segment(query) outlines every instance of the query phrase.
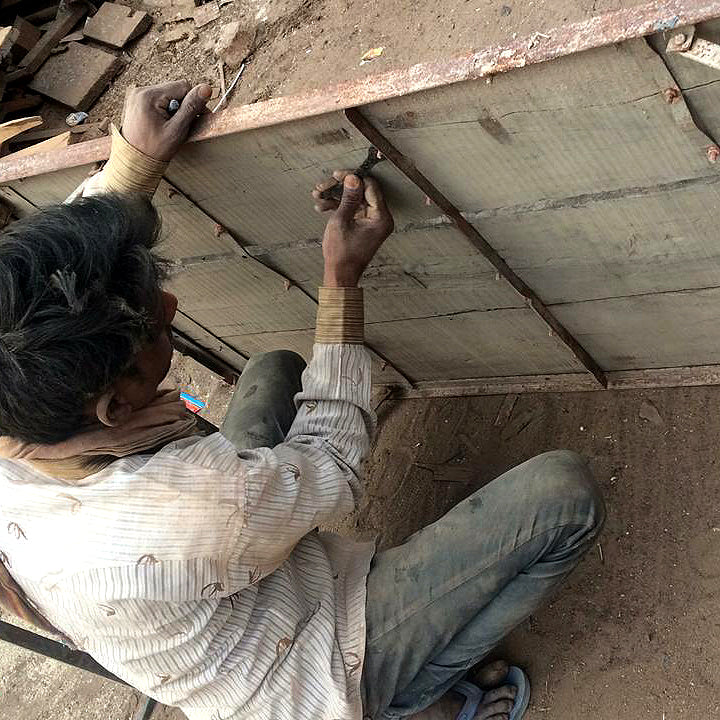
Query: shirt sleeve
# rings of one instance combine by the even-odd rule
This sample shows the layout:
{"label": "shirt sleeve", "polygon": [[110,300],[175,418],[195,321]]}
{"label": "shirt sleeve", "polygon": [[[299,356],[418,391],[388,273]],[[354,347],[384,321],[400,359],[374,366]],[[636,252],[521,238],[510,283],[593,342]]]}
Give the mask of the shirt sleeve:
{"label": "shirt sleeve", "polygon": [[[230,566],[243,569],[236,577],[241,581],[249,573],[255,580],[268,575],[285,561],[301,538],[320,525],[352,511],[361,492],[363,462],[368,454],[376,419],[371,406],[371,361],[356,327],[345,337],[343,327],[347,319],[344,313],[327,306],[327,298],[323,292],[318,315],[336,315],[335,330],[329,320],[324,330],[349,339],[344,342],[316,342],[311,360],[303,375],[301,392],[296,395],[297,415],[284,441],[278,446],[236,451],[228,440],[216,435],[190,443],[176,454],[178,461],[198,466],[198,483],[200,479],[200,466],[214,471],[219,488],[206,494],[205,529],[212,526],[214,494],[227,506],[237,507],[228,526],[225,522],[215,527],[217,547],[222,556],[231,559]],[[230,593],[240,589],[232,580],[228,585]]]}

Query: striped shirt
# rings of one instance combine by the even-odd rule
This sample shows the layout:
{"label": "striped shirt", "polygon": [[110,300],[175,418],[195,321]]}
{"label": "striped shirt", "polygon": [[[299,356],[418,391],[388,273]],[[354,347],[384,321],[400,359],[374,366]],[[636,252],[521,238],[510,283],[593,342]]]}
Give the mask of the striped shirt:
{"label": "striped shirt", "polygon": [[255,719],[260,720],[357,720],[362,717],[360,686],[365,640],[365,586],[374,547],[314,530],[318,525],[352,510],[360,487],[361,464],[368,451],[373,415],[370,405],[370,361],[362,345],[315,344],[313,357],[303,376],[303,391],[297,396],[298,414],[283,444],[239,453],[221,434],[175,441],[153,455],[129,456],[72,486],[47,476],[20,462],[0,459],[0,549],[15,580],[50,621],[114,674],[165,704],[179,706],[191,720]]}

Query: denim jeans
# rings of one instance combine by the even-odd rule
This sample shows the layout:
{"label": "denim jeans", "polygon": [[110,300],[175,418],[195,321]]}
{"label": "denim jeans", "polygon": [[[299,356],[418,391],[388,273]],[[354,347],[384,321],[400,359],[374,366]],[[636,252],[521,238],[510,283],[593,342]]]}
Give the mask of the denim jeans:
{"label": "denim jeans", "polygon": [[[547,601],[593,543],[606,517],[602,497],[583,458],[569,451],[554,451],[532,458],[479,489],[432,524],[415,533],[401,545],[375,554],[367,583],[367,643],[362,679],[365,716],[375,720],[403,717],[420,711],[437,700],[515,627]],[[295,415],[293,395],[300,390],[304,360],[292,352],[279,351],[253,357],[243,372],[221,431],[239,448],[273,446],[283,440]]]}

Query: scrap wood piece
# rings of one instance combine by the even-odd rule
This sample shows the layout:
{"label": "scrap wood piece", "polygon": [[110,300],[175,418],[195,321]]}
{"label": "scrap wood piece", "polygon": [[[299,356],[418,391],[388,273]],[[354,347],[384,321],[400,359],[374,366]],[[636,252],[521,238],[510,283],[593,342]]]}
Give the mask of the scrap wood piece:
{"label": "scrap wood piece", "polygon": [[104,2],[95,15],[87,19],[83,32],[85,37],[121,50],[127,43],[145,33],[153,22],[149,14],[126,6],[111,2]]}
{"label": "scrap wood piece", "polygon": [[19,31],[12,26],[9,26],[0,28],[0,62],[10,55],[19,37]]}
{"label": "scrap wood piece", "polygon": [[42,117],[38,116],[27,117],[11,120],[0,124],[0,145],[12,138],[43,123]]}
{"label": "scrap wood piece", "polygon": [[71,135],[79,135],[93,130],[97,130],[106,135],[109,125],[109,117],[103,120],[98,122],[88,123],[71,127],[62,126],[47,128],[29,132],[16,139],[11,140],[10,145],[29,142],[36,142],[61,135],[69,131]]}
{"label": "scrap wood piece", "polygon": [[56,3],[54,4],[40,9],[40,10],[24,16],[27,21],[34,25],[39,27],[44,23],[55,19],[60,8],[61,3]]}
{"label": "scrap wood piece", "polygon": [[196,8],[193,14],[194,21],[197,27],[201,27],[215,20],[220,17],[220,11],[219,6],[216,0],[213,0]]}
{"label": "scrap wood piece", "polygon": [[49,58],[36,74],[29,85],[32,90],[79,111],[87,111],[124,65],[122,59],[112,54],[90,46],[73,42],[68,44],[67,53]]}
{"label": "scrap wood piece", "polygon": [[164,6],[162,14],[162,22],[166,24],[188,20],[193,20],[194,15],[196,8],[194,0],[170,0],[169,6]]}
{"label": "scrap wood piece", "polygon": [[18,35],[12,50],[14,58],[18,60],[22,59],[39,41],[42,36],[43,32],[26,20],[17,15],[13,24],[13,28],[17,31]]}
{"label": "scrap wood piece", "polygon": [[88,7],[83,3],[73,5],[67,10],[59,10],[57,17],[50,27],[45,31],[40,39],[19,63],[18,70],[8,75],[8,82],[12,82],[36,73],[49,57],[59,41],[74,29],[78,22],[87,14]]}
{"label": "scrap wood piece", "polygon": [[12,153],[4,157],[3,160],[14,159],[33,155],[42,152],[46,152],[65,147],[70,144],[71,134],[70,130],[64,133],[48,139]]}

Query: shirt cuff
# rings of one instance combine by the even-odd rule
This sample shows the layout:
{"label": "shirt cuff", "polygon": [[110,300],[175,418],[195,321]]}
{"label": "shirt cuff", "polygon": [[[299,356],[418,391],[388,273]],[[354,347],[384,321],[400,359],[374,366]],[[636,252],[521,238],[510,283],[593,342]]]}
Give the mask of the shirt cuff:
{"label": "shirt cuff", "polygon": [[152,158],[146,155],[127,142],[117,128],[113,125],[111,129],[112,135],[112,143],[110,157],[103,171],[103,184],[106,191],[125,193],[138,192],[153,195],[169,163]]}
{"label": "shirt cuff", "polygon": [[315,342],[321,344],[364,344],[364,317],[363,292],[361,288],[350,288],[320,287],[316,326]]}

